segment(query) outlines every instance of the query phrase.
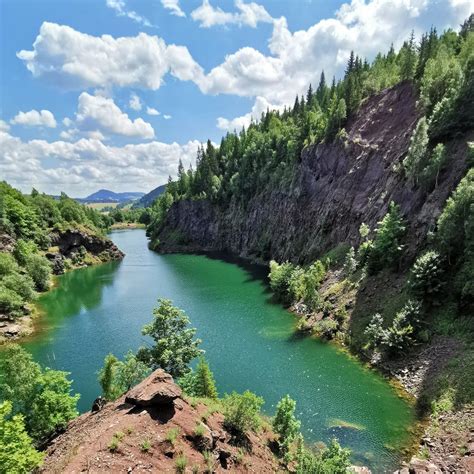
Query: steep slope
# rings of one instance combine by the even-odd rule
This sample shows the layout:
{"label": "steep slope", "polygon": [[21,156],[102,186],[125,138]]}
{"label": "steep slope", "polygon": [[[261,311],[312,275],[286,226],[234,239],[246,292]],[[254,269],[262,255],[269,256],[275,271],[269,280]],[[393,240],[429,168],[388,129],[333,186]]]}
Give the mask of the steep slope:
{"label": "steep slope", "polygon": [[391,201],[398,203],[404,218],[409,222],[407,259],[411,258],[426,236],[428,230],[432,228],[448,196],[465,173],[467,155],[466,136],[456,139],[448,143],[449,165],[440,177],[438,187],[428,195],[420,188],[413,188],[400,171],[401,163],[407,152],[412,132],[420,115],[417,109],[417,96],[412,84],[405,82],[369,98],[346,125],[347,138],[330,143],[306,147],[296,168],[293,183],[287,188],[274,189],[269,193],[257,195],[244,207],[232,200],[228,208],[223,209],[205,200],[182,200],[172,205],[158,235],[161,251],[188,250],[219,250],[255,260],[295,261],[305,263],[310,262],[341,243],[354,244],[359,242],[359,227],[364,222],[373,230],[385,214]]}
{"label": "steep slope", "polygon": [[[221,472],[227,470],[234,472],[255,472],[262,473],[279,472],[278,464],[267,444],[272,435],[267,433],[249,434],[246,450],[232,444],[230,435],[223,426],[223,416],[202,403],[192,405],[181,396],[181,390],[163,370],[157,370],[141,383],[115,402],[108,404],[98,412],[88,412],[71,422],[66,432],[55,439],[47,451],[47,456],[41,472],[55,473],[64,472],[177,472],[179,460],[185,459],[188,473],[194,465],[201,472]],[[196,432],[197,425],[201,430]]]}

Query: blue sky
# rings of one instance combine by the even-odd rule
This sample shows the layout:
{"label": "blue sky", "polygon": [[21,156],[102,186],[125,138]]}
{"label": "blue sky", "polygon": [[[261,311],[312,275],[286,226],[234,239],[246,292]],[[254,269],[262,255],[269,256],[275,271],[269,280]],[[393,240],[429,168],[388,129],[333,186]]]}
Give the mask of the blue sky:
{"label": "blue sky", "polygon": [[268,107],[281,107],[292,102],[296,93],[302,93],[310,82],[316,83],[322,68],[330,75],[340,76],[351,48],[371,60],[378,50],[386,50],[392,41],[398,47],[413,28],[418,34],[434,25],[440,30],[458,25],[472,10],[473,0],[354,0],[350,2],[311,0],[263,0],[254,2],[237,0],[0,0],[0,147],[0,176],[26,192],[33,186],[42,191],[56,193],[63,190],[72,195],[84,195],[102,186],[117,191],[147,191],[165,181],[168,174],[174,174],[180,157],[187,164],[193,162],[197,145],[209,138],[218,143],[222,134],[246,124]]}

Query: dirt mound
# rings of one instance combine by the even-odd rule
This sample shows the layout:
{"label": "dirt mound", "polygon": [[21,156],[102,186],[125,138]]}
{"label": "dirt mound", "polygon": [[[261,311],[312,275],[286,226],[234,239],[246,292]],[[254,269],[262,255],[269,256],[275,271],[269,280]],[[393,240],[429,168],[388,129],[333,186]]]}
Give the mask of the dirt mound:
{"label": "dirt mound", "polygon": [[41,472],[67,473],[87,471],[91,473],[116,472],[177,472],[180,465],[186,464],[186,472],[192,472],[194,467],[198,472],[256,472],[260,473],[279,472],[279,465],[268,446],[273,436],[268,433],[250,434],[245,446],[237,446],[223,426],[223,415],[216,410],[213,403],[190,403],[181,395],[181,391],[169,375],[159,370],[152,374],[140,384],[115,402],[108,404],[96,413],[89,412],[72,421],[66,431],[55,439],[47,450],[47,456]]}

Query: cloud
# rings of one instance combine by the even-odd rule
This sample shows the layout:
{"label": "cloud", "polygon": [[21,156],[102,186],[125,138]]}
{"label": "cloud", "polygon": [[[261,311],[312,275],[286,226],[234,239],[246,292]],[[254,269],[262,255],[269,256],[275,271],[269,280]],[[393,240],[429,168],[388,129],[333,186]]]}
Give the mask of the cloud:
{"label": "cloud", "polygon": [[160,115],[160,112],[156,109],[151,107],[147,107],[146,112],[149,115],[156,116]]}
{"label": "cloud", "polygon": [[132,10],[128,10],[126,4],[125,0],[106,0],[106,6],[114,10],[118,16],[125,16],[129,18],[138,23],[148,27],[152,27],[153,26],[148,19],[140,15]]}
{"label": "cloud", "polygon": [[10,127],[8,123],[0,119],[0,132],[7,132],[9,131]]}
{"label": "cloud", "polygon": [[203,75],[202,68],[195,62],[186,47],[167,44],[161,38],[141,33],[134,37],[113,38],[110,34],[97,37],[79,32],[68,26],[44,22],[30,52],[22,49],[16,56],[23,61],[34,77],[41,77],[53,84],[66,89],[82,89],[90,87],[138,87],[146,89],[157,90],[162,84],[164,75],[170,73],[181,80],[191,80],[199,81]]}
{"label": "cloud", "polygon": [[233,119],[227,119],[220,116],[217,120],[217,126],[219,129],[226,130],[231,132],[235,130],[240,131],[244,127],[248,127],[253,119],[254,122],[260,120],[262,114],[268,110],[283,110],[283,106],[278,106],[270,103],[263,97],[258,96],[256,99],[251,111],[243,116],[237,117]]}
{"label": "cloud", "polygon": [[[112,182],[115,190],[128,190],[147,191],[166,182],[168,175],[176,176],[179,159],[187,166],[195,161],[197,150],[200,143],[194,140],[182,145],[175,143],[168,144],[156,141],[140,144],[131,144],[120,147],[106,145],[96,138],[83,138],[74,142],[59,141],[49,142],[42,140],[24,141],[5,132],[0,131],[0,176],[16,187],[24,191],[30,191],[32,187],[54,194],[64,191],[73,196],[82,196],[99,188],[110,186]],[[53,168],[49,165],[53,158],[58,164]]]}
{"label": "cloud", "polygon": [[165,114],[164,116],[163,114],[163,118],[166,120],[168,120],[172,118],[172,116],[170,115]]}
{"label": "cloud", "polygon": [[177,16],[182,17],[186,17],[186,15],[179,5],[179,0],[161,0],[162,5],[164,8],[169,10],[171,14]]}
{"label": "cloud", "polygon": [[10,122],[13,124],[17,124],[29,126],[41,126],[51,128],[55,128],[57,124],[53,114],[47,110],[38,111],[34,109],[27,112],[20,111]]}
{"label": "cloud", "polygon": [[129,107],[136,111],[140,111],[142,108],[142,103],[139,97],[134,93],[132,93],[130,97],[129,103]]}
{"label": "cloud", "polygon": [[133,137],[138,137],[146,139],[150,139],[154,138],[154,131],[151,125],[140,118],[138,118],[132,121],[127,114],[122,112],[112,99],[96,95],[91,95],[84,91],[79,97],[75,123],[78,129],[82,131],[98,131]]}
{"label": "cloud", "polygon": [[238,11],[233,13],[224,11],[218,7],[213,7],[208,0],[203,0],[203,4],[191,13],[192,19],[200,23],[200,27],[207,28],[218,25],[235,24],[239,26],[249,26],[255,28],[259,22],[271,23],[273,19],[263,6],[253,2],[246,3],[242,0],[235,0],[235,6]]}

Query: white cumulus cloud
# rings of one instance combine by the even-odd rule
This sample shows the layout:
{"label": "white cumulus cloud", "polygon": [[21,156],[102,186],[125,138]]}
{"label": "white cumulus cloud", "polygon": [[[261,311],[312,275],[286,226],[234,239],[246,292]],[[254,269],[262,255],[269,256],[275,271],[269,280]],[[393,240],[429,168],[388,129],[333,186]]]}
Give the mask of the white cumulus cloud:
{"label": "white cumulus cloud", "polygon": [[[158,185],[165,183],[169,175],[176,176],[179,159],[187,166],[195,161],[197,150],[200,143],[194,140],[181,145],[177,143],[164,143],[156,141],[140,144],[131,144],[120,147],[106,145],[96,138],[82,138],[74,142],[60,141],[48,142],[44,140],[24,141],[0,130],[0,176],[16,187],[28,193],[34,187],[42,191],[57,194],[63,190],[73,196],[82,196],[103,187],[112,186],[119,191],[134,190],[147,192]],[[58,165],[53,168],[49,165],[52,158],[58,161]]]}
{"label": "white cumulus cloud", "polygon": [[213,26],[220,25],[235,24],[241,26],[245,25],[255,28],[259,22],[271,23],[273,19],[263,6],[254,2],[246,3],[242,0],[235,0],[235,6],[238,12],[224,12],[221,8],[212,6],[209,0],[203,0],[203,4],[191,12],[191,16],[193,20],[199,22],[200,27],[208,28]]}
{"label": "white cumulus cloud", "polygon": [[138,87],[155,90],[159,89],[166,74],[170,73],[181,80],[192,80],[199,81],[203,74],[202,68],[195,62],[186,47],[173,45],[167,46],[162,38],[141,33],[134,37],[114,38],[110,35],[94,36],[79,32],[68,26],[48,22],[44,22],[34,43],[32,51],[22,50],[16,54],[25,64],[34,77],[41,77],[61,87],[68,89],[83,89],[89,87]]}
{"label": "white cumulus cloud", "polygon": [[53,113],[47,110],[38,111],[34,109],[27,112],[20,111],[11,121],[12,124],[17,124],[29,126],[41,126],[51,128],[55,128],[57,124],[55,119]]}
{"label": "white cumulus cloud", "polygon": [[129,107],[136,111],[140,111],[142,108],[142,104],[141,100],[136,93],[132,93],[130,97],[129,103]]}
{"label": "white cumulus cloud", "polygon": [[156,109],[151,107],[147,107],[146,112],[147,114],[152,116],[156,116],[160,115],[160,112]]}
{"label": "white cumulus cloud", "polygon": [[264,113],[268,110],[283,110],[283,106],[274,105],[269,102],[263,97],[258,96],[256,99],[251,111],[245,115],[231,119],[220,117],[217,120],[217,127],[223,130],[226,130],[231,132],[235,130],[240,131],[244,127],[248,127],[253,119],[254,122],[260,120],[262,113]]}
{"label": "white cumulus cloud", "polygon": [[162,5],[165,9],[169,10],[171,14],[177,16],[182,17],[186,17],[186,15],[182,9],[181,8],[179,2],[179,0],[161,0]]}
{"label": "white cumulus cloud", "polygon": [[122,112],[112,99],[96,95],[91,95],[84,91],[79,97],[78,102],[78,108],[75,122],[78,129],[84,131],[89,131],[93,132],[97,130],[110,133],[132,137],[138,137],[148,139],[154,138],[154,131],[151,125],[140,118],[138,118],[132,121],[126,113]]}

